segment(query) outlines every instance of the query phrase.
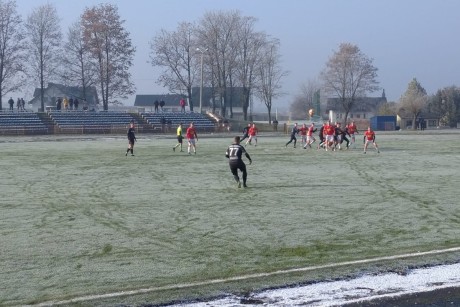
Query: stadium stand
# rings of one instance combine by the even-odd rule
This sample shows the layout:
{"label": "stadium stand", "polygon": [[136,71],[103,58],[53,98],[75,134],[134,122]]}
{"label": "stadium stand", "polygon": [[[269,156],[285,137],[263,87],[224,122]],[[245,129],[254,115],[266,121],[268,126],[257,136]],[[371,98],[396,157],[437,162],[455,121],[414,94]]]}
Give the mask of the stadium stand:
{"label": "stadium stand", "polygon": [[47,127],[42,121],[37,114],[33,112],[24,111],[22,112],[0,112],[0,135],[21,135],[42,134],[46,134],[49,132]]}
{"label": "stadium stand", "polygon": [[194,122],[196,129],[200,130],[204,130],[208,131],[216,129],[216,123],[206,115],[198,113],[192,113],[170,112],[166,112],[164,113],[141,113],[142,118],[147,121],[147,123],[151,124],[156,127],[161,127],[162,123],[162,117],[167,125],[168,121],[173,126],[177,126],[180,122],[187,126],[191,123],[189,122]]}
{"label": "stadium stand", "polygon": [[126,131],[131,121],[134,121],[137,125],[138,121],[132,114],[124,112],[110,111],[93,112],[89,111],[75,111],[67,112],[52,111],[49,114],[56,126],[59,133],[79,133],[83,134],[88,133],[117,133],[122,131]]}

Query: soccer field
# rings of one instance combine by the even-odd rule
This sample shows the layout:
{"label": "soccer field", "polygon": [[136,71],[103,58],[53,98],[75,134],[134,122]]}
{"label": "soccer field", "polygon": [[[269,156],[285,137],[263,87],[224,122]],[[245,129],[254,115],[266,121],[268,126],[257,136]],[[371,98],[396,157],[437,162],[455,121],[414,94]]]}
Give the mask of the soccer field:
{"label": "soccer field", "polygon": [[[10,306],[75,300],[79,305],[151,304],[218,295],[228,292],[242,292],[291,283],[343,277],[365,270],[383,271],[404,266],[428,264],[460,260],[460,253],[444,253],[437,256],[380,262],[364,266],[349,266],[295,273],[277,274],[238,280],[240,276],[345,262],[456,247],[460,247],[460,214],[458,190],[460,186],[460,131],[442,131],[377,133],[380,155],[371,146],[365,156],[362,152],[362,136],[358,135],[357,148],[332,152],[286,147],[287,136],[259,136],[259,146],[246,147],[254,162],[248,166],[248,189],[237,189],[224,154],[233,136],[202,137],[197,144],[197,156],[173,151],[174,138],[138,135],[134,157],[125,157],[127,142],[126,138],[104,136],[15,138],[1,137],[0,216],[0,261],[2,265],[0,276],[0,305]],[[132,289],[136,295],[120,295]]]}

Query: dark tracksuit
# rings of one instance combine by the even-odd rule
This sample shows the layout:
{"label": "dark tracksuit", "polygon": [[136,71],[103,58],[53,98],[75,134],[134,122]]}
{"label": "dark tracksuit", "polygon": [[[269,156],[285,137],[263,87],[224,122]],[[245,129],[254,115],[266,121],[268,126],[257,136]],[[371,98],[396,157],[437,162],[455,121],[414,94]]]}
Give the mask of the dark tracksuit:
{"label": "dark tracksuit", "polygon": [[300,133],[299,132],[298,128],[296,127],[298,126],[294,126],[292,129],[290,139],[286,144],[285,146],[287,147],[287,145],[291,143],[293,140],[294,142],[294,148],[296,147],[296,143],[297,139],[296,138],[296,134]]}
{"label": "dark tracksuit", "polygon": [[230,169],[234,177],[235,181],[239,182],[238,169],[242,172],[243,185],[246,186],[247,174],[246,166],[242,158],[243,152],[250,162],[251,160],[249,155],[244,148],[244,147],[238,144],[233,144],[228,147],[226,153],[226,157],[229,158],[229,163]]}

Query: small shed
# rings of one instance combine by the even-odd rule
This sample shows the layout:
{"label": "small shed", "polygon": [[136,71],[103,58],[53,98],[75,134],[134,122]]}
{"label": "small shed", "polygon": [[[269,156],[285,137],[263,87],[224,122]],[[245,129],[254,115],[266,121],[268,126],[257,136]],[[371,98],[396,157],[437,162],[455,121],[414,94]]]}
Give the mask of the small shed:
{"label": "small shed", "polygon": [[372,130],[389,131],[396,130],[396,116],[375,116],[370,118],[370,125]]}

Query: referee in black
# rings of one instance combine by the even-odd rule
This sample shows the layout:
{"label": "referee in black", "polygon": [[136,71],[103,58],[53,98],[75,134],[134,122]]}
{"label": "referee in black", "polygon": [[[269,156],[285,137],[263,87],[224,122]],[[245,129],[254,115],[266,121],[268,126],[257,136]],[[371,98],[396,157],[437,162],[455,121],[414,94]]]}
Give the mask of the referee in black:
{"label": "referee in black", "polygon": [[241,184],[240,179],[238,175],[238,168],[242,172],[243,186],[246,188],[247,173],[246,166],[242,159],[243,152],[249,161],[249,164],[252,164],[252,161],[249,155],[246,151],[244,147],[240,145],[240,136],[235,136],[233,144],[228,147],[226,152],[226,156],[229,160],[230,169],[239,188],[241,188]]}

